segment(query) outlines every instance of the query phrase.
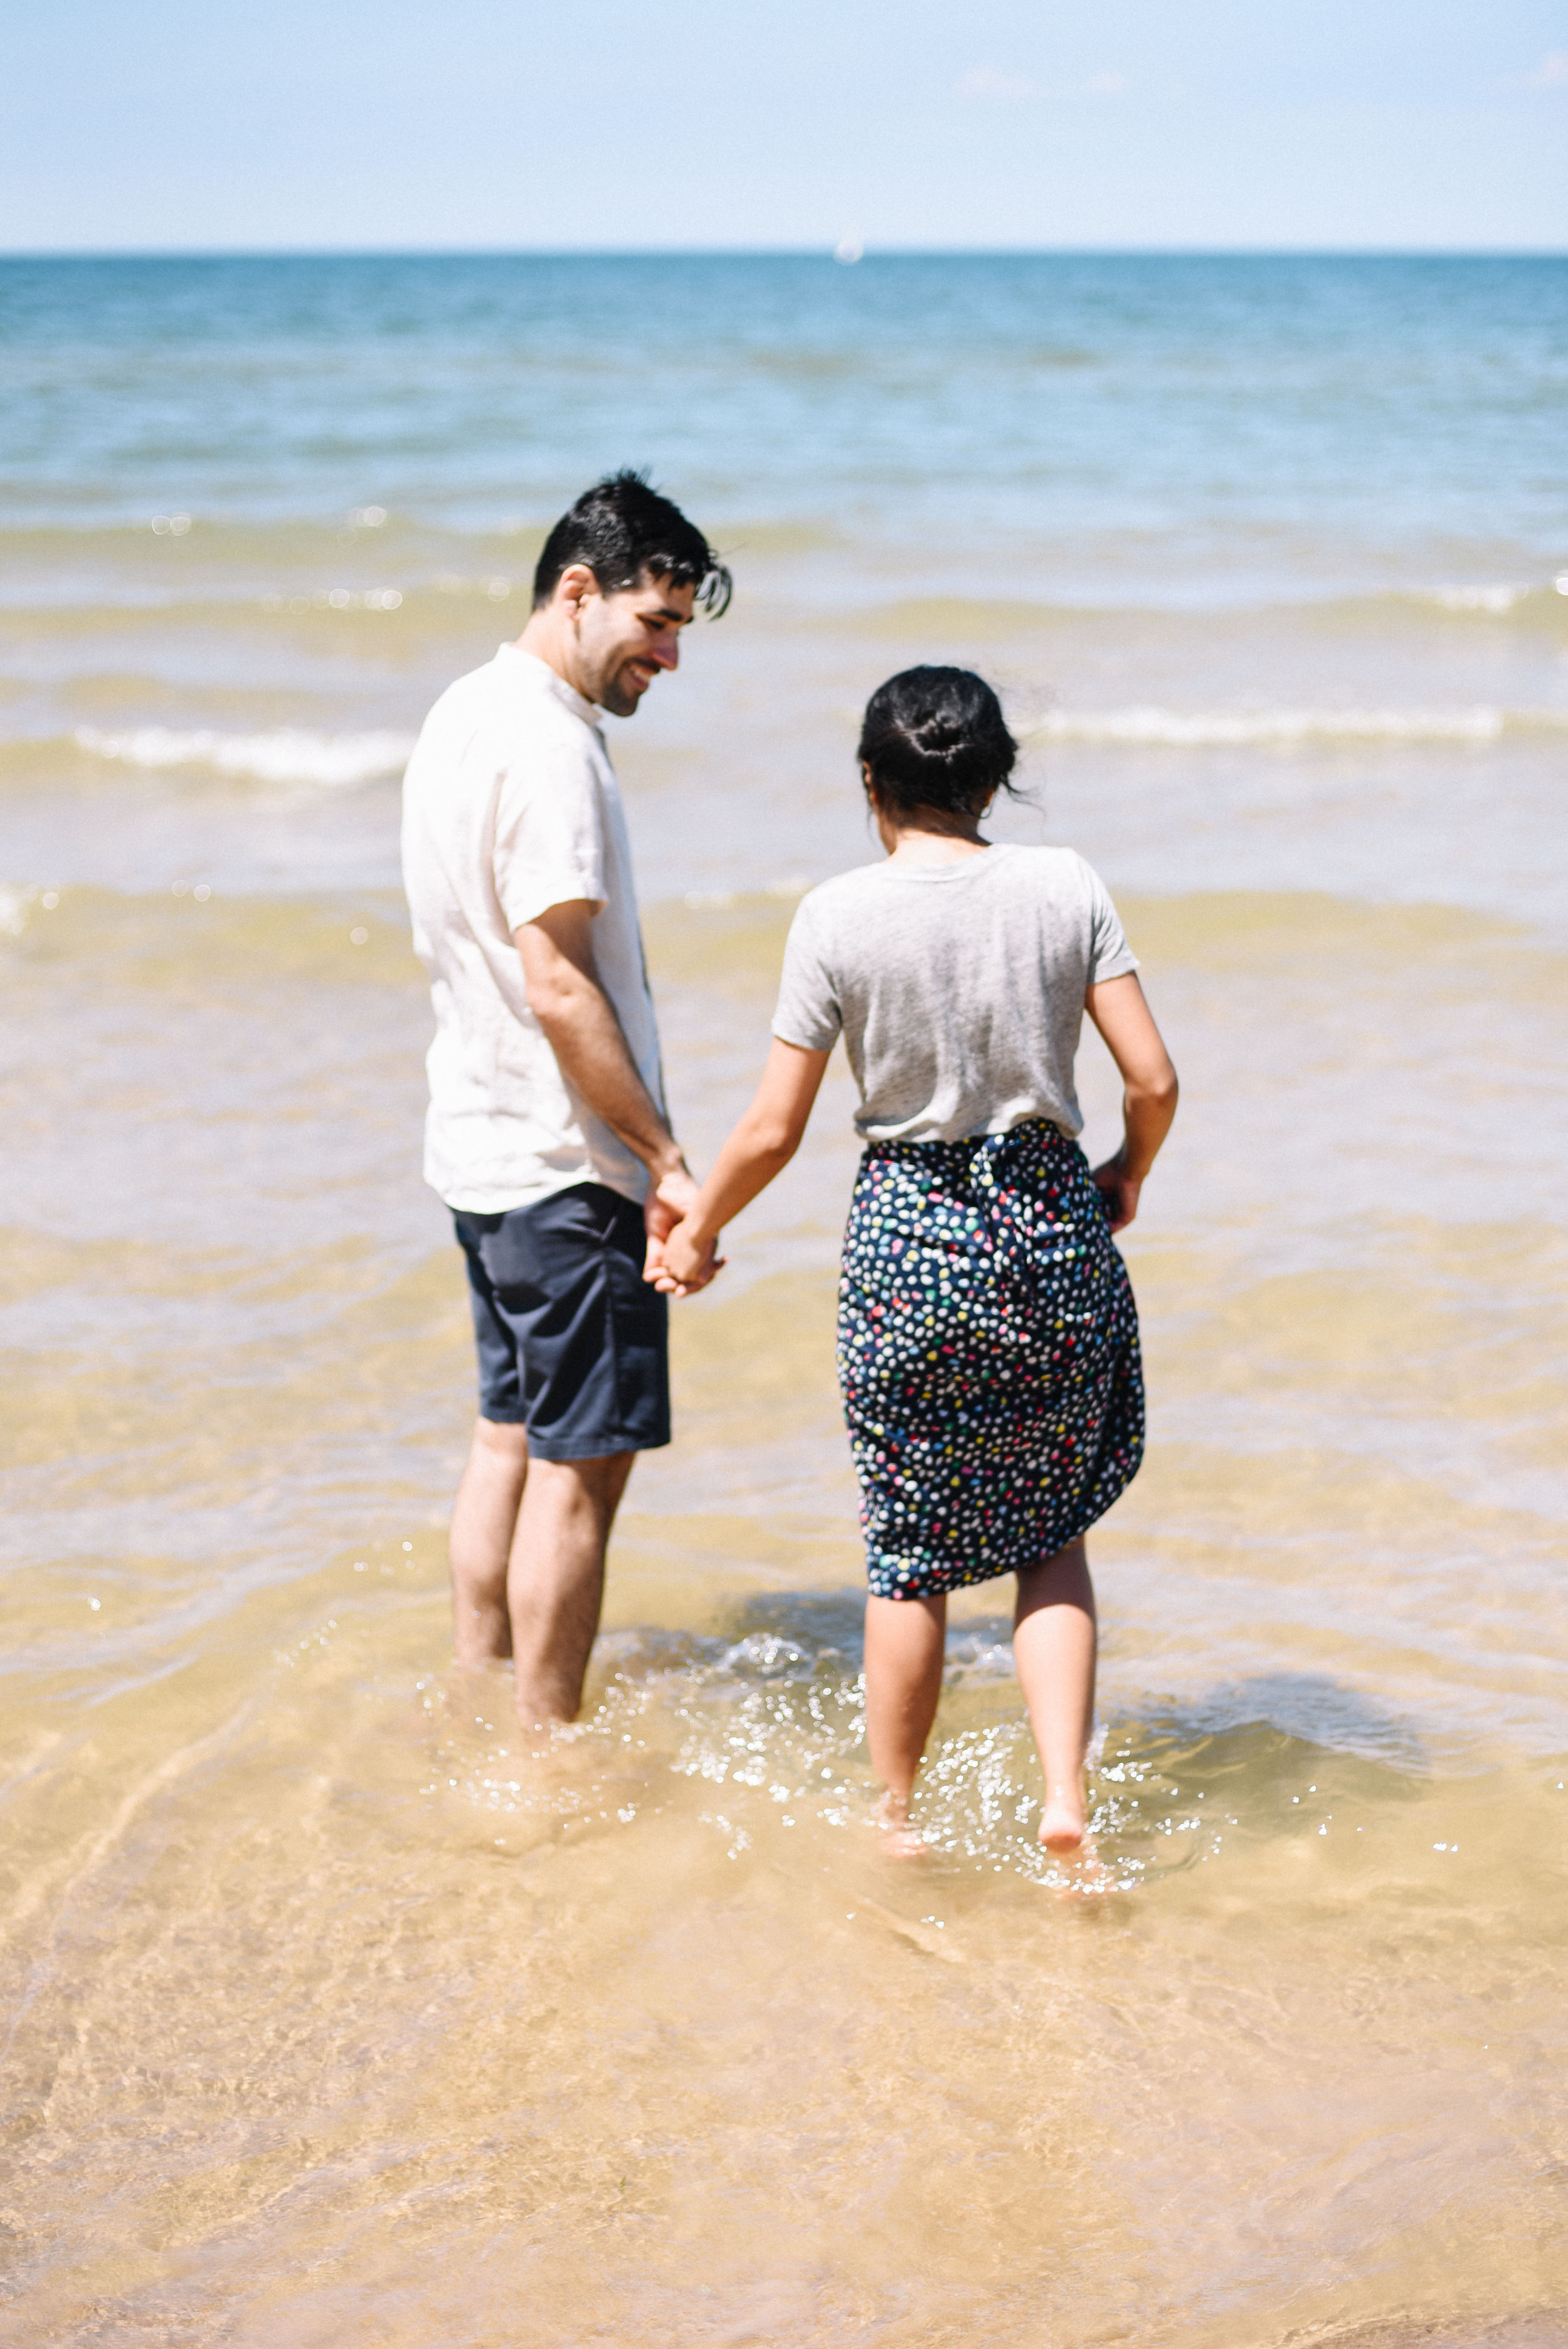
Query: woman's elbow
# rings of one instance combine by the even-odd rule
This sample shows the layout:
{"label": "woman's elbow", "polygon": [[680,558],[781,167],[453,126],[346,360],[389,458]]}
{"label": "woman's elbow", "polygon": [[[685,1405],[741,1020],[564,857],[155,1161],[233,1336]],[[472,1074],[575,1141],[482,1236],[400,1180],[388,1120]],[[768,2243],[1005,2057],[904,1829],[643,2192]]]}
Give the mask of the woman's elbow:
{"label": "woman's elbow", "polygon": [[1161,1068],[1141,1073],[1136,1082],[1128,1083],[1129,1099],[1168,1117],[1173,1116],[1179,1096],[1179,1081],[1173,1066],[1167,1061]]}
{"label": "woman's elbow", "polygon": [[803,1133],[803,1126],[783,1119],[770,1117],[756,1119],[747,1137],[748,1154],[776,1172],[789,1162],[798,1151]]}

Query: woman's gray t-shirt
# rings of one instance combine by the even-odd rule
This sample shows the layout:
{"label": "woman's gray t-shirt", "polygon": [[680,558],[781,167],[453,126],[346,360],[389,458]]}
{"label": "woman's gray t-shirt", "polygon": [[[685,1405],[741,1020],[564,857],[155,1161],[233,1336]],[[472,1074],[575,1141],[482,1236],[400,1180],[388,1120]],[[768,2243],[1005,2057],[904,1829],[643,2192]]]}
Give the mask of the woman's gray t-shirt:
{"label": "woman's gray t-shirt", "polygon": [[972,856],[935,865],[882,864],[839,875],[809,893],[797,910],[788,940],[773,1034],[808,1050],[830,1050],[841,1033],[863,1101],[854,1123],[867,1140],[950,1141],[1006,1131],[1026,1118],[1046,1118],[1076,1137],[1084,1125],[1073,1082],[1087,987],[1138,968],[1104,884],[1080,856],[1067,849],[995,844]]}

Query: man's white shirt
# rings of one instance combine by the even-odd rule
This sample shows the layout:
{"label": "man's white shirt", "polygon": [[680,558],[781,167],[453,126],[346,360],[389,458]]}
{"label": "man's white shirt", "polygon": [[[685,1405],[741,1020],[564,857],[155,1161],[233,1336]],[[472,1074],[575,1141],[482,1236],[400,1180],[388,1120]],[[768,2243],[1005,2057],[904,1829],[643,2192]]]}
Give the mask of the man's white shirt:
{"label": "man's white shirt", "polygon": [[529,1006],[513,932],[555,905],[579,898],[595,903],[591,936],[600,981],[619,1019],[633,1059],[662,1113],[665,1106],[655,1019],[645,971],[623,803],[593,707],[535,656],[505,644],[489,664],[452,684],[432,708],[405,774],[401,850],[416,950],[429,972],[437,1028],[427,1062],[430,1091],[425,1153],[425,1177],[450,1206],[489,1214],[534,1204],[572,1185],[594,1180],[640,1204],[648,1189],[645,1166],[566,1085],[548,1040]]}

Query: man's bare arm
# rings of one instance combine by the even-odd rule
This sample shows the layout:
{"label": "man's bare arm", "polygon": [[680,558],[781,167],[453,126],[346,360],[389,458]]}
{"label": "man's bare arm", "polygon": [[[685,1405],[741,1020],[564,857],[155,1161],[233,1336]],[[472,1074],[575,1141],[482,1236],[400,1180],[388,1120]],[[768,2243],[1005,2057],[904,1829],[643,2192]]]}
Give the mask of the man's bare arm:
{"label": "man's bare arm", "polygon": [[548,1039],[568,1085],[641,1160],[655,1180],[684,1168],[684,1158],[638,1071],[616,1014],[599,979],[592,942],[593,900],[578,899],[556,905],[514,932],[530,1006]]}
{"label": "man's bare arm", "polygon": [[530,1005],[572,1090],[644,1163],[653,1182],[644,1215],[651,1244],[656,1247],[688,1207],[697,1190],[684,1156],[637,1069],[618,1019],[598,977],[592,939],[593,901],[579,898],[556,905],[514,932]]}

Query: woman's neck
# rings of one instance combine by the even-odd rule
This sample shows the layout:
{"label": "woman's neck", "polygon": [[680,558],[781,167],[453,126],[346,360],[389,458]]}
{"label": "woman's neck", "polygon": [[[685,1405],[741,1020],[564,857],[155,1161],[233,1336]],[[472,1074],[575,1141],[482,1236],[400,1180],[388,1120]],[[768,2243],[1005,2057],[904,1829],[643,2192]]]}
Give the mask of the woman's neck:
{"label": "woman's neck", "polygon": [[979,818],[974,814],[923,807],[896,812],[873,802],[873,813],[880,836],[891,862],[908,865],[950,864],[985,852],[990,844],[979,833]]}

